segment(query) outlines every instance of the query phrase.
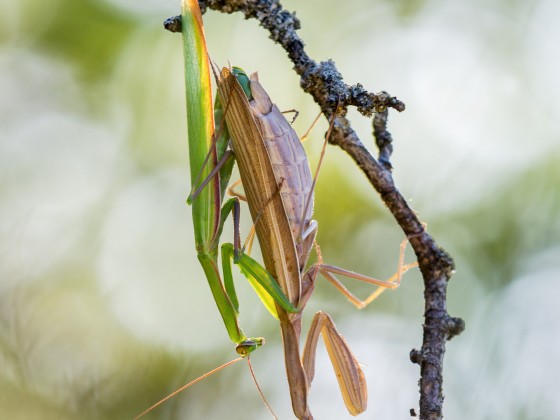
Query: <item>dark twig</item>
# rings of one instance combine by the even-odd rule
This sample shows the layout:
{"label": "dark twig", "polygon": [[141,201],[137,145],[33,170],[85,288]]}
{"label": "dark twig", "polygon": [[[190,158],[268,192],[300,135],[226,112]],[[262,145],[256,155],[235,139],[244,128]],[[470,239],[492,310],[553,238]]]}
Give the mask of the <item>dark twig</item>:
{"label": "dark twig", "polygon": [[[420,393],[420,419],[442,419],[443,394],[442,373],[445,342],[464,330],[464,321],[450,316],[447,312],[446,297],[447,284],[454,270],[453,260],[434,240],[425,230],[414,212],[394,185],[389,159],[392,151],[392,139],[386,128],[388,107],[402,112],[405,107],[401,101],[384,92],[377,94],[368,92],[359,84],[348,87],[332,61],[317,63],[306,54],[303,42],[296,33],[301,24],[295,15],[283,10],[278,0],[198,0],[203,14],[208,8],[225,13],[242,12],[247,19],[254,18],[270,33],[270,37],[285,49],[300,79],[301,87],[313,97],[329,121],[337,105],[339,106],[329,142],[344,149],[361,169],[383,200],[408,238],[417,257],[424,281],[425,317],[423,342],[421,349],[411,351],[411,360],[421,366]],[[377,113],[374,123],[374,131],[379,151],[379,162],[370,154],[358,137],[345,115],[348,106],[355,106],[359,112],[368,117]]]}
{"label": "dark twig", "polygon": [[392,170],[392,166],[390,162],[390,157],[393,151],[392,141],[392,137],[387,129],[388,115],[388,108],[383,111],[376,113],[373,119],[373,134],[375,138],[377,147],[379,151],[378,161],[388,170]]}

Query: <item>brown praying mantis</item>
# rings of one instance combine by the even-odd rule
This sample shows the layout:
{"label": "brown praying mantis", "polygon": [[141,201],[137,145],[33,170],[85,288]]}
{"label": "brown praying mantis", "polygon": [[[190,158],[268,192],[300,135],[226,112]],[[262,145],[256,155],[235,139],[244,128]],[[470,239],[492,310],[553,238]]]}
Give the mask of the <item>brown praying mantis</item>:
{"label": "brown praying mantis", "polygon": [[[404,266],[404,248],[407,241],[402,242],[397,273],[386,282],[324,264],[318,251],[319,262],[304,272],[315,238],[318,224],[312,220],[314,180],[305,153],[294,130],[269,98],[255,76],[249,79],[242,71],[223,69],[218,80],[220,102],[226,123],[218,133],[214,132],[209,77],[209,64],[198,5],[195,0],[183,0],[182,28],[185,50],[189,144],[193,193],[189,199],[193,207],[193,219],[198,256],[227,330],[241,357],[245,357],[264,343],[262,337],[247,338],[239,326],[237,319],[239,308],[231,274],[231,260],[238,264],[267,307],[280,320],[288,380],[294,413],[299,419],[312,419],[307,396],[314,374],[315,350],[321,333],[334,368],[344,400],[350,413],[356,415],[364,411],[367,405],[367,390],[362,370],[328,314],[319,311],[313,319],[302,357],[299,348],[302,312],[313,291],[316,276],[320,272],[358,307],[364,307],[386,288],[398,288],[402,274],[416,264]],[[235,200],[229,200],[221,207],[224,193],[233,165],[233,155],[237,162],[265,265],[266,270],[239,249],[239,240],[235,234],[234,245],[225,243],[221,246],[223,282],[219,272],[218,247],[225,219],[232,210],[236,216],[238,206]],[[353,295],[335,278],[335,273],[381,286],[363,302]],[[230,134],[233,151],[227,149]]]}
{"label": "brown praying mantis", "polygon": [[[367,405],[367,390],[363,373],[357,361],[329,315],[319,311],[313,319],[301,360],[299,349],[302,312],[313,291],[317,274],[321,273],[342,292],[358,308],[365,307],[386,288],[398,288],[402,274],[417,264],[404,265],[404,251],[406,240],[402,242],[397,273],[387,281],[382,281],[323,263],[319,252],[319,262],[306,271],[307,260],[315,243],[317,224],[312,218],[313,208],[313,192],[316,178],[312,178],[306,155],[296,133],[253,74],[250,80],[237,68],[233,73],[225,67],[218,81],[218,87],[222,102],[229,105],[225,118],[246,196],[267,271],[275,278],[290,301],[300,311],[291,313],[276,304],[282,332],[287,373],[294,413],[300,420],[313,418],[307,403],[307,393],[314,375],[315,353],[319,335],[322,335],[337,377],[342,395],[349,412],[353,415],[363,412]],[[360,300],[350,292],[336,279],[336,274],[381,286],[365,300]]]}

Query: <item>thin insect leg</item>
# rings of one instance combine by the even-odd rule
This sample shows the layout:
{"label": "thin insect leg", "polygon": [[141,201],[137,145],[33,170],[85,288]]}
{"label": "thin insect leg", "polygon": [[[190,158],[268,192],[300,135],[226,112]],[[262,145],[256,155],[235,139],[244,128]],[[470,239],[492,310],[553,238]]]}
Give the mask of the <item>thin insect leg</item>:
{"label": "thin insect leg", "polygon": [[239,200],[247,202],[247,199],[245,195],[235,190],[236,187],[242,184],[242,180],[238,179],[230,185],[227,189],[227,194],[234,197],[237,197]]}
{"label": "thin insect leg", "polygon": [[[240,249],[239,247],[241,242],[240,237],[239,221],[240,217],[240,209],[239,200],[235,197],[226,200],[219,213],[219,222],[218,227],[215,231],[209,246],[209,249],[217,249],[219,246],[219,242],[224,226],[224,222],[228,217],[230,213],[233,213],[233,224],[234,244],[236,247],[236,249]],[[236,252],[236,257],[238,255]]]}
{"label": "thin insect leg", "polygon": [[[310,190],[310,192],[306,201],[302,216],[300,219],[300,225],[297,237],[297,241],[301,243],[303,241],[304,219],[310,205],[312,201],[311,198],[313,194],[320,169],[323,162],[326,150],[327,143],[333,128],[334,124],[335,113],[333,115],[325,139],[321,152]],[[318,116],[316,120],[319,118]]]}
{"label": "thin insect leg", "polygon": [[134,420],[139,419],[151,411],[159,406],[179,393],[200,381],[225,368],[240,361],[244,357],[239,357],[224,364],[200,376],[167,396],[134,418]]}
{"label": "thin insect leg", "polygon": [[265,397],[259,385],[251,363],[250,361],[250,357],[248,355],[247,360],[250,372],[256,387],[265,405],[272,416],[275,420],[278,420],[278,418],[274,412],[271,406]]}
{"label": "thin insect leg", "polygon": [[[414,236],[408,236],[408,238],[402,241],[400,245],[399,262],[397,273],[387,280],[389,282],[393,282],[400,285],[402,275],[407,271],[412,268],[418,266],[418,262],[413,263],[405,265],[404,262],[405,249],[409,239]],[[386,290],[386,288],[380,287],[369,296],[363,301],[364,307],[368,305],[374,300],[382,293]],[[427,224],[423,222],[422,225],[423,229],[427,229]]]}
{"label": "thin insect leg", "polygon": [[[196,178],[192,184],[192,188],[187,201],[190,202],[195,199],[193,197],[196,192],[197,197],[202,188],[200,188],[194,191],[196,187],[199,183],[204,169],[208,164],[211,156],[216,161],[216,147],[218,136],[213,135],[212,138],[211,144],[209,148],[208,152],[201,166],[201,169]],[[208,177],[203,184],[204,186],[208,184],[211,179],[215,176],[215,172],[212,177]]]}
{"label": "thin insect leg", "polygon": [[[398,267],[397,272],[386,281],[399,285],[400,285],[402,278],[403,274],[410,269],[418,266],[418,262],[404,265],[405,250],[408,240],[406,239],[401,242],[400,247]],[[380,287],[364,300],[363,301],[364,308],[367,306],[388,288]]]}
{"label": "thin insect leg", "polygon": [[234,234],[234,259],[237,260],[239,255],[240,245],[241,240],[240,237],[240,208],[239,201],[235,199],[234,203],[233,212]]}
{"label": "thin insect leg", "polygon": [[[256,224],[264,209],[272,199],[272,196],[266,203],[263,209],[258,213],[254,223],[253,223],[242,248],[243,252],[244,252],[250,255],[256,232]],[[238,179],[229,186],[227,190],[228,195],[235,197],[243,201],[247,201],[246,196],[239,192],[235,190],[236,187],[242,184],[242,180]],[[282,180],[278,189],[279,192],[283,184],[284,180]]]}
{"label": "thin insect leg", "polygon": [[[231,150],[227,150],[219,161],[204,181],[194,190],[195,186],[200,180],[200,176],[202,172],[200,172],[193,187],[194,192],[190,192],[189,201],[195,200],[207,184],[212,181],[214,177],[218,174],[220,170],[227,161],[233,156],[233,152]],[[210,151],[207,155],[206,159],[204,164],[206,164],[210,155],[214,152]]]}
{"label": "thin insect leg", "polygon": [[291,110],[282,111],[282,114],[293,113],[294,113],[294,115],[291,122],[290,123],[291,125],[295,122],[299,115],[299,111],[298,111],[295,109],[289,109]]}
{"label": "thin insect leg", "polygon": [[250,255],[254,241],[255,236],[256,232],[256,226],[257,225],[253,224],[245,241],[243,246],[244,252]]}
{"label": "thin insect leg", "polygon": [[[320,257],[317,266],[322,275],[330,282],[355,306],[359,309],[362,309],[368,305],[386,289],[396,289],[400,284],[402,277],[408,270],[417,266],[417,262],[405,265],[404,262],[404,254],[407,240],[403,240],[400,247],[399,259],[397,272],[387,280],[380,280],[324,263]],[[336,278],[334,274],[340,275],[367,283],[379,286],[379,288],[364,300],[359,299],[353,294]]]}
{"label": "thin insect leg", "polygon": [[319,119],[322,115],[322,111],[320,111],[316,118],[314,120],[311,125],[308,129],[304,134],[304,135],[300,137],[300,141],[302,142],[306,141],[311,131],[316,125]]}
{"label": "thin insect leg", "polygon": [[310,221],[309,225],[301,234],[302,240],[303,240],[308,237],[311,233],[316,232],[318,229],[318,225],[317,221],[313,220],[311,221]]}
{"label": "thin insect leg", "polygon": [[[263,206],[258,212],[255,217],[254,220],[252,227],[251,227],[252,236],[254,236],[254,232],[256,228],[256,226],[260,218],[263,214],[266,208],[272,201],[276,195],[277,193],[278,195],[281,190],[282,186],[284,185],[285,179],[281,179],[280,183],[277,188],[275,192],[267,199]],[[249,237],[251,236],[251,233],[250,236],[248,236],[243,248],[243,253],[245,250],[245,245],[247,245]],[[252,243],[252,238],[251,240],[251,245]]]}

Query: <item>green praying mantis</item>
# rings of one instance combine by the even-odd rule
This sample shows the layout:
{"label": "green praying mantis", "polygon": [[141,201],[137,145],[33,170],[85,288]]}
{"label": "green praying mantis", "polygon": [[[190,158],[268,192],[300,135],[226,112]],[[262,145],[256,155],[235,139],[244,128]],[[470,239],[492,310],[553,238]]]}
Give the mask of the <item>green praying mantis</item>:
{"label": "green praying mantis", "polygon": [[[231,212],[238,213],[238,201],[234,198],[222,203],[234,163],[233,156],[228,156],[224,159],[229,140],[225,127],[219,136],[215,139],[214,120],[211,98],[210,69],[199,8],[196,1],[189,0],[183,2],[183,36],[185,51],[185,71],[186,79],[190,172],[194,191],[199,179],[211,180],[196,195],[195,199],[190,198],[197,255],[205,274],[216,303],[231,340],[236,344],[236,351],[244,357],[263,344],[262,337],[247,338],[238,324],[239,307],[229,264],[239,243],[237,234],[234,239],[235,244],[222,244],[222,263],[224,280],[221,279],[218,260],[219,243],[225,219]],[[270,309],[273,305],[272,300],[279,303],[285,310],[293,312],[298,310],[290,303],[273,277],[254,260],[244,253],[235,254],[236,262]],[[216,108],[216,116],[219,123],[222,119],[222,109],[220,103]],[[219,176],[209,176],[217,166],[220,161]]]}
{"label": "green praying mantis", "polygon": [[[183,0],[182,29],[184,42],[190,167],[193,192],[188,200],[191,204],[197,254],[228,333],[240,357],[246,357],[264,343],[263,337],[246,337],[238,323],[239,305],[233,283],[231,264],[232,260],[250,282],[268,310],[280,320],[288,380],[294,414],[301,419],[313,419],[306,397],[314,375],[315,350],[321,333],[335,370],[343,398],[350,414],[357,415],[367,408],[367,391],[364,375],[357,361],[329,315],[319,311],[313,319],[302,356],[299,349],[302,312],[313,291],[316,276],[320,272],[358,307],[364,307],[386,288],[398,288],[402,274],[416,264],[404,265],[404,240],[402,245],[397,273],[386,282],[324,264],[317,246],[318,262],[305,272],[307,261],[315,242],[317,223],[312,220],[314,179],[299,139],[283,115],[271,101],[255,74],[250,78],[239,69],[223,69],[217,79],[219,98],[213,113],[210,84],[210,66],[203,33],[201,16],[196,0]],[[239,203],[237,196],[224,201],[225,193],[236,160],[266,268],[265,269],[241,249],[238,229]],[[355,297],[335,278],[335,273],[381,286],[363,302]],[[233,243],[219,244],[224,222],[231,212],[234,217],[235,232]],[[221,277],[218,259],[221,249]],[[214,130],[214,118],[220,129]]]}

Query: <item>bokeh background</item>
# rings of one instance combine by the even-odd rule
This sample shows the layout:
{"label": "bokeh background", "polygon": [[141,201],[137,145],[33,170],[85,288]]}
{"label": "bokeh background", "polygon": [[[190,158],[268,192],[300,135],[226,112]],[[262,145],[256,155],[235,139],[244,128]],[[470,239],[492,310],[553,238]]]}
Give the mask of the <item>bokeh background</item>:
{"label": "bokeh background", "polygon": [[[195,255],[190,210],[185,203],[189,185],[181,37],[162,30],[162,20],[179,12],[180,0],[0,0],[0,418],[14,419],[129,419],[186,382],[235,356]],[[297,11],[308,53],[317,60],[334,59],[348,84],[361,83],[370,91],[387,90],[407,103],[406,112],[389,116],[395,141],[394,174],[398,186],[441,245],[453,255],[458,269],[449,286],[449,312],[466,320],[467,331],[449,343],[445,361],[445,417],[452,419],[552,419],[560,412],[557,378],[560,371],[560,319],[557,300],[560,293],[560,53],[560,3],[556,0],[442,1],[284,0],[285,8]],[[417,271],[408,273],[400,290],[385,294],[367,309],[358,312],[326,282],[320,282],[307,310],[306,322],[318,308],[329,312],[363,364],[369,386],[369,409],[361,418],[405,419],[418,402],[418,367],[407,360],[410,349],[420,347],[423,306],[421,279]],[[330,146],[316,192],[316,217],[320,226],[319,240],[326,261],[384,279],[395,271],[401,232],[357,168],[344,153]],[[299,88],[298,79],[284,53],[254,21],[210,11],[204,18],[212,60],[259,71],[261,80],[281,109],[299,109],[296,131],[304,133],[319,109]],[[149,415],[153,419],[228,419],[269,418],[243,362],[200,383]],[[251,358],[261,385],[280,419],[292,418],[277,326],[240,277],[241,323],[248,334],[265,336],[268,344]],[[348,418],[325,349],[320,344],[317,373],[309,401],[317,419]],[[321,121],[306,144],[313,166],[328,123]],[[369,121],[353,112],[353,124],[373,151]],[[366,297],[370,288],[352,284],[356,293]],[[243,232],[251,227],[245,210]]]}

